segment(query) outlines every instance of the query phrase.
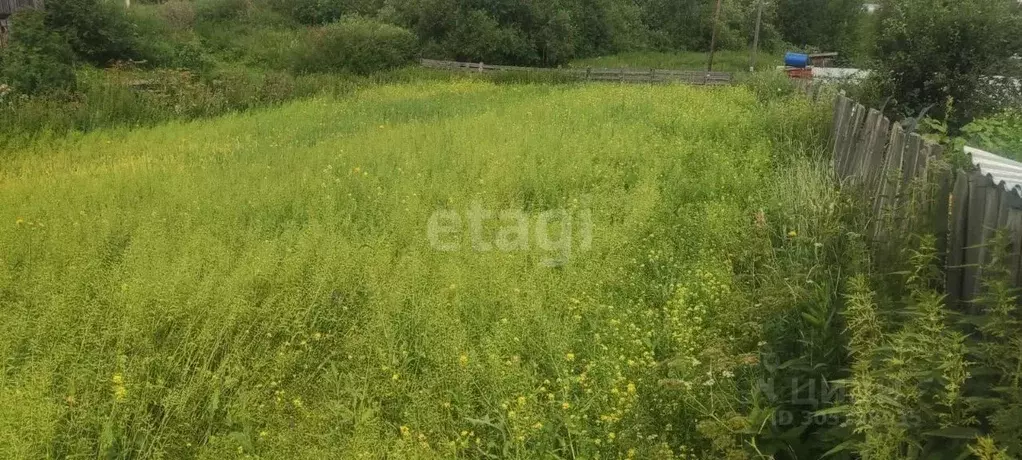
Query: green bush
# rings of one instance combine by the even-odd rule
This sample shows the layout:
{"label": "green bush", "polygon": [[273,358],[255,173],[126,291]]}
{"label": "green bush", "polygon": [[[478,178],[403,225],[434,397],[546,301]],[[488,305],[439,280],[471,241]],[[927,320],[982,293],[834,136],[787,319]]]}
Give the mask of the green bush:
{"label": "green bush", "polygon": [[1009,59],[1017,50],[1017,32],[1022,25],[1022,10],[1016,0],[965,0],[950,2],[942,0],[888,0],[883,4],[875,53],[877,59],[875,76],[885,85],[888,94],[895,98],[893,107],[906,116],[914,116],[923,108],[932,104],[938,117],[945,118],[944,107],[949,98],[955,101],[955,113],[951,123],[953,129],[991,109],[981,105],[978,93],[982,82],[999,62]]}
{"label": "green bush", "polygon": [[347,71],[357,74],[366,74],[407,65],[412,62],[416,54],[416,38],[412,33],[399,27],[357,17],[352,17],[310,31],[304,42],[294,50],[293,68],[300,72],[316,72]]}
{"label": "green bush", "polygon": [[144,61],[151,67],[187,68],[200,71],[209,68],[210,62],[198,37],[186,24],[195,19],[189,3],[176,1],[164,4],[157,9],[133,8],[128,16],[137,37],[134,54],[137,59]]}
{"label": "green bush", "polygon": [[539,58],[527,37],[518,29],[501,26],[497,21],[481,10],[474,10],[464,13],[464,16],[446,36],[442,42],[431,41],[424,50],[425,56],[450,58],[461,61],[506,63],[533,62]]}
{"label": "green bush", "polygon": [[342,2],[335,0],[296,0],[294,1],[278,1],[277,4],[286,5],[281,11],[289,15],[302,24],[316,25],[321,24],[326,24],[335,21],[341,17],[345,12]]}
{"label": "green bush", "polygon": [[777,27],[785,40],[797,46],[813,46],[825,51],[837,51],[844,55],[851,53],[862,39],[867,37],[860,36],[863,16],[869,16],[862,13],[863,0],[778,0],[776,7]]}
{"label": "green bush", "polygon": [[976,120],[962,128],[962,133],[967,143],[1018,160],[1022,160],[1022,110],[1017,109],[1003,112],[994,116]]}
{"label": "green bush", "polygon": [[193,3],[181,0],[173,0],[159,6],[159,14],[166,23],[177,29],[184,29],[192,27],[196,19],[196,9]]}
{"label": "green bush", "polygon": [[742,82],[755,94],[759,100],[766,101],[785,98],[795,93],[797,89],[794,81],[783,72],[775,71],[764,71],[762,72],[754,72],[745,76]]}
{"label": "green bush", "polygon": [[10,40],[9,47],[2,52],[3,65],[0,69],[0,81],[5,82],[16,91],[25,94],[34,94],[46,91],[69,90],[75,88],[75,80],[72,51],[66,41],[58,34],[48,30],[44,22],[44,14],[36,11],[22,11],[12,17],[11,21],[14,25]]}
{"label": "green bush", "polygon": [[228,21],[237,19],[245,13],[250,3],[246,0],[200,0],[195,3],[195,11],[197,20],[217,22]]}
{"label": "green bush", "polygon": [[84,61],[97,65],[104,66],[114,61],[135,59],[139,58],[136,34],[133,26],[118,3],[95,0],[48,0],[46,4],[46,24],[50,29],[58,32],[65,36],[75,54]]}
{"label": "green bush", "polygon": [[302,24],[311,25],[321,25],[331,23],[346,15],[374,15],[381,9],[383,2],[378,0],[270,0],[270,5],[272,9]]}

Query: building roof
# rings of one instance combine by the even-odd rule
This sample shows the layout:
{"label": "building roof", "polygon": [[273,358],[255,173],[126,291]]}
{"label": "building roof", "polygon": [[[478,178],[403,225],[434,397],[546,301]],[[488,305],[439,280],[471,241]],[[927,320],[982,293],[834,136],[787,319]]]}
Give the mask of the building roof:
{"label": "building roof", "polygon": [[972,159],[972,163],[978,167],[981,174],[990,176],[995,184],[1000,184],[1006,191],[1014,191],[1022,195],[1022,163],[988,152],[972,147],[965,147],[965,151]]}

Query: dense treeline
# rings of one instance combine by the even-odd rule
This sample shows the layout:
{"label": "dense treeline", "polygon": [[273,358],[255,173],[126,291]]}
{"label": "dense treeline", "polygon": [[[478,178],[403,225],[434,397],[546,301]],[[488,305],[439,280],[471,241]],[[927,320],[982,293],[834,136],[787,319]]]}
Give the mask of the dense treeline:
{"label": "dense treeline", "polygon": [[[543,1],[523,0],[304,0],[294,1],[272,0],[275,9],[305,24],[321,24],[352,14],[374,17],[413,30],[423,43],[423,54],[460,59],[528,64],[559,65],[573,58],[617,53],[644,49],[705,51],[709,48],[714,22],[715,0],[564,0]],[[802,0],[763,0],[764,12],[761,42],[768,50],[787,42],[797,47],[812,46],[850,52],[857,49],[856,34],[868,17],[861,9],[861,3],[849,0],[806,1]],[[722,49],[747,49],[753,38],[759,0],[729,0],[722,3],[718,42]]]}
{"label": "dense treeline", "polygon": [[[560,65],[573,58],[617,53],[642,49],[677,49],[708,50],[713,22],[714,0],[665,1],[661,0],[474,0],[466,1],[444,0],[302,0],[296,1],[270,0],[274,9],[302,23],[313,25],[330,22],[348,14],[372,17],[407,28],[419,37],[425,55],[465,60],[544,65]],[[756,0],[735,0],[724,3],[719,40],[722,48],[743,49],[750,43],[753,33]],[[763,36],[766,46],[775,46],[780,38],[769,23]]]}
{"label": "dense treeline", "polygon": [[[411,64],[417,56],[523,65],[559,66],[579,58],[611,55],[631,51],[707,51],[712,34],[715,0],[551,0],[205,0],[135,1],[130,8],[114,0],[48,0],[44,12],[25,10],[13,15],[9,46],[0,53],[0,117],[31,132],[83,130],[117,120],[148,124],[168,118],[165,114],[203,116],[285,100],[312,92],[323,81],[306,78],[311,75],[370,75]],[[753,36],[759,0],[725,0],[718,32],[718,49],[747,52]],[[783,1],[764,0],[761,45],[767,52],[789,48],[778,24],[795,11]],[[56,106],[72,106],[81,110],[53,112]],[[851,11],[851,24],[863,17],[858,11]],[[114,74],[92,72],[96,68],[117,70]],[[142,88],[124,86],[124,82],[145,83]],[[801,37],[794,37],[799,46],[812,45]],[[11,93],[35,97],[31,99],[11,97]],[[62,115],[80,113],[65,121]],[[125,76],[125,71],[144,73]]]}
{"label": "dense treeline", "polygon": [[[104,68],[129,66],[145,70],[185,70],[207,87],[245,73],[285,81],[312,74],[368,75],[411,64],[418,57],[555,67],[587,57],[633,54],[648,51],[707,51],[715,28],[715,0],[181,0],[136,2],[129,8],[115,0],[48,0],[45,12],[24,11],[14,15],[10,47],[0,52],[0,82],[7,91],[24,94],[88,94],[92,88],[77,85],[82,66]],[[856,96],[864,102],[885,107],[894,118],[915,117],[926,109],[955,131],[972,121],[1003,109],[1007,102],[1022,100],[1022,88],[1014,88],[1019,97],[1005,97],[1003,91],[989,92],[989,75],[1022,75],[1014,55],[1022,50],[1022,41],[1016,31],[1022,28],[1022,9],[1016,0],[971,0],[949,3],[942,0],[883,0],[875,13],[866,12],[858,0],[723,0],[717,28],[717,49],[747,53],[761,12],[761,49],[774,52],[792,50],[840,52],[838,64],[874,69],[874,77]],[[248,101],[217,106],[241,108],[259,104]],[[184,94],[194,89],[190,87],[172,91]]]}
{"label": "dense treeline", "polygon": [[[714,22],[715,0],[549,0],[202,0],[190,1],[159,2],[179,20],[184,9],[204,20],[231,21],[247,15],[256,26],[271,27],[286,25],[322,26],[355,15],[404,28],[415,34],[423,56],[536,65],[559,65],[576,58],[640,50],[685,50],[704,51],[709,48]],[[145,37],[154,24],[132,24],[118,2],[95,0],[55,0],[47,4],[48,25],[64,34],[81,59],[100,65],[117,59],[138,58],[146,44],[133,45],[132,38]],[[785,44],[851,51],[856,48],[855,34],[867,16],[850,0],[813,1],[808,4],[803,0],[763,0],[762,46],[771,50]],[[759,0],[729,0],[722,3],[718,41],[721,49],[748,49],[754,34]]]}
{"label": "dense treeline", "polygon": [[913,116],[925,112],[950,122],[953,127],[959,127],[974,119],[984,116],[1010,98],[998,90],[993,98],[983,92],[989,89],[991,80],[996,76],[1022,77],[1011,65],[1022,51],[1018,31],[1022,29],[1022,8],[1017,0],[963,0],[952,2],[940,0],[885,0],[878,15],[878,28],[873,45],[874,68],[878,73],[874,99],[890,98],[889,105],[900,108],[906,115]]}

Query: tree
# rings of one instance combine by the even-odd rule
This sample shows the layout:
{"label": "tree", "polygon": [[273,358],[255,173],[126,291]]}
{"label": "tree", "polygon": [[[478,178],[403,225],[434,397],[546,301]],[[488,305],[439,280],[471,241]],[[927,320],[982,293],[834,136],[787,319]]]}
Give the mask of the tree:
{"label": "tree", "polygon": [[75,76],[73,66],[73,55],[69,46],[62,36],[51,31],[44,25],[44,14],[38,11],[23,10],[16,13],[11,19],[13,27],[8,48],[3,50],[2,57],[3,66],[0,70],[0,81],[8,84],[16,91],[27,94],[34,94],[46,91],[69,90],[75,88]]}
{"label": "tree", "polygon": [[139,58],[135,32],[123,9],[116,3],[97,0],[47,0],[45,22],[48,28],[63,35],[76,55],[85,61],[97,65],[106,65],[113,61]]}
{"label": "tree", "polygon": [[836,51],[847,54],[852,52],[860,38],[858,34],[859,26],[864,15],[862,11],[863,5],[862,0],[779,0],[777,7],[777,26],[784,40],[799,47],[812,47],[828,51]]}
{"label": "tree", "polygon": [[[980,104],[979,89],[997,65],[1017,52],[1017,35],[1022,25],[1022,10],[1016,0],[886,0],[881,6],[879,31],[874,52],[877,84],[896,99],[893,106],[905,114],[913,114],[928,106],[934,105],[930,113],[940,117],[950,117],[952,127],[962,126],[966,122],[983,114],[988,109]],[[949,100],[954,102],[954,112],[949,114],[945,109]]]}

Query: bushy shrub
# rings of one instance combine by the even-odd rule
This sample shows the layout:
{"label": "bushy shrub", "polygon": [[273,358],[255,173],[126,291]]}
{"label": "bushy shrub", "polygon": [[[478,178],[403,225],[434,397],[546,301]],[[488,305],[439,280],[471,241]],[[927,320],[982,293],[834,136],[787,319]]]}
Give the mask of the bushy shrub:
{"label": "bushy shrub", "polygon": [[423,52],[427,57],[448,58],[462,61],[475,62],[505,63],[512,64],[516,63],[529,64],[539,61],[539,56],[529,38],[525,33],[516,28],[504,26],[481,10],[464,11],[463,16],[441,41],[431,40],[425,45]]}
{"label": "bushy shrub", "polygon": [[352,17],[310,31],[304,43],[296,48],[293,63],[295,70],[302,72],[348,71],[357,74],[365,74],[402,66],[412,62],[416,54],[416,38],[412,33],[399,27],[357,17]]}
{"label": "bushy shrub", "polygon": [[159,12],[166,23],[177,29],[184,29],[193,26],[196,19],[196,11],[193,3],[181,0],[172,0],[159,6]]}
{"label": "bushy shrub", "polygon": [[46,25],[52,30],[60,33],[65,36],[75,54],[84,61],[102,66],[118,60],[138,59],[136,32],[119,3],[96,0],[47,0],[46,5]]}
{"label": "bushy shrub", "polygon": [[342,2],[335,0],[295,0],[293,1],[278,1],[277,4],[286,5],[286,7],[280,9],[302,24],[316,25],[329,23],[335,21],[341,17],[345,12]]}
{"label": "bushy shrub", "polygon": [[346,15],[364,15],[368,16],[377,14],[383,6],[383,2],[379,0],[270,0],[270,7],[302,24],[311,25],[321,25],[333,22]]}
{"label": "bushy shrub", "polygon": [[20,93],[33,94],[48,91],[73,89],[75,85],[75,77],[73,67],[73,56],[70,48],[64,38],[48,29],[44,22],[44,13],[25,10],[15,14],[10,20],[14,25],[8,48],[2,51],[2,60],[3,64],[0,68],[0,82],[4,82]]}
{"label": "bushy shrub", "polygon": [[201,0],[195,3],[196,16],[199,20],[217,22],[235,20],[245,13],[249,6],[249,0]]}
{"label": "bushy shrub", "polygon": [[752,72],[744,78],[743,82],[750,90],[754,92],[759,100],[766,101],[787,97],[795,93],[797,89],[795,84],[792,79],[782,72],[776,71]]}
{"label": "bushy shrub", "polygon": [[867,15],[862,12],[863,2],[859,0],[779,0],[776,4],[776,25],[785,40],[797,46],[811,45],[819,48],[823,51],[838,51],[845,55],[853,51],[857,44],[863,37],[859,36],[863,17]]}
{"label": "bushy shrub", "polygon": [[143,61],[149,67],[187,68],[197,70],[205,70],[210,66],[210,62],[196,34],[188,27],[184,25],[195,19],[189,3],[178,1],[163,4],[157,9],[134,8],[130,11],[128,17],[136,34],[137,40],[134,53],[136,59]]}
{"label": "bushy shrub", "polygon": [[976,120],[962,128],[962,133],[967,143],[1018,160],[1022,160],[1022,108],[1003,112],[994,116]]}
{"label": "bushy shrub", "polygon": [[998,63],[1011,57],[1017,42],[1017,32],[1022,25],[1022,10],[1016,0],[963,0],[952,2],[941,0],[886,0],[881,9],[881,23],[874,53],[877,58],[875,77],[885,84],[888,94],[895,98],[893,107],[912,117],[923,108],[932,104],[939,118],[945,118],[944,104],[950,97],[956,104],[952,127],[957,128],[988,110],[978,103],[977,93],[981,82]]}

